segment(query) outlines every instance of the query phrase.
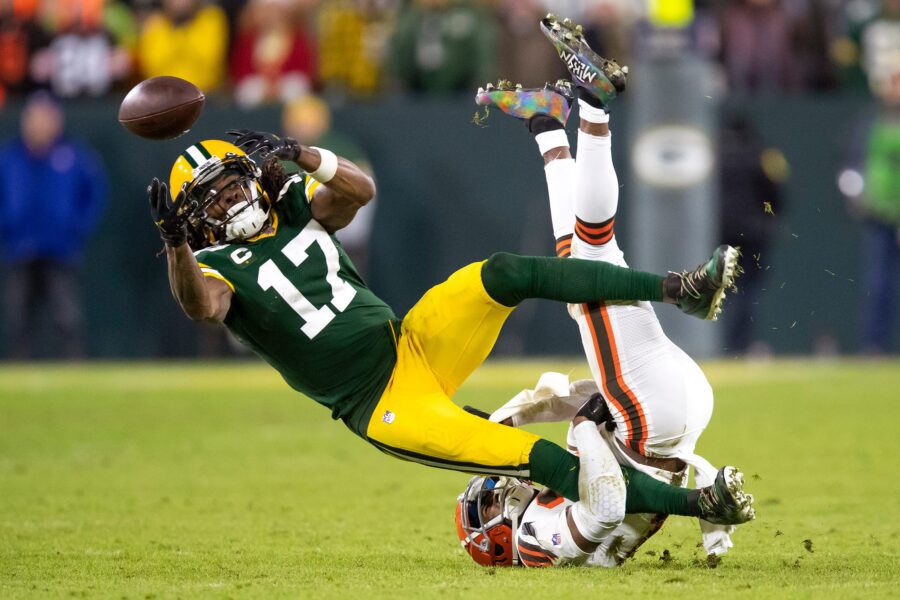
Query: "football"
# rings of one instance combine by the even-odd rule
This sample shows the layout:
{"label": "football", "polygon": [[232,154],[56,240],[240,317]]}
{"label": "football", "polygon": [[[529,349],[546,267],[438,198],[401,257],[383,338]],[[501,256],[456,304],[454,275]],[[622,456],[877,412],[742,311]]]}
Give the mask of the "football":
{"label": "football", "polygon": [[155,140],[172,139],[188,131],[201,113],[205,102],[205,97],[201,90],[186,80],[171,76],[160,76],[144,80],[129,91],[119,107],[118,121],[131,132],[142,137]]}

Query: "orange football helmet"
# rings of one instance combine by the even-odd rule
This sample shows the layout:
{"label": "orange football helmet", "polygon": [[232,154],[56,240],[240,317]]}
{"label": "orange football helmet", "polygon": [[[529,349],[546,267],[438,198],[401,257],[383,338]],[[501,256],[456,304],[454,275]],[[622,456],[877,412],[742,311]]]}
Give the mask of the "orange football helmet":
{"label": "orange football helmet", "polygon": [[[517,553],[514,551],[513,534],[518,525],[518,520],[537,493],[537,489],[513,477],[482,477],[478,476],[471,479],[466,489],[458,498],[455,515],[458,536],[462,546],[475,562],[484,566],[510,566],[519,564]],[[497,515],[484,522],[485,509],[496,502],[500,503],[501,509]]]}

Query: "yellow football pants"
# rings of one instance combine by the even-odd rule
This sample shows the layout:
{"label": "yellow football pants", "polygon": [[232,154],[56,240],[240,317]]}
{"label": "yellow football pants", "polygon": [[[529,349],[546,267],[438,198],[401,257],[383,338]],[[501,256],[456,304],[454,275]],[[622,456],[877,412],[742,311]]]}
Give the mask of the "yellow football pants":
{"label": "yellow football pants", "polygon": [[504,322],[513,309],[495,302],[484,288],[481,277],[482,262],[472,264],[457,271],[445,282],[430,289],[407,314],[402,322],[397,351],[397,361],[391,380],[372,414],[367,429],[368,439],[385,452],[400,458],[440,468],[488,474],[527,476],[529,455],[538,436],[522,430],[497,424],[467,413],[451,401],[458,387],[487,357],[494,345]]}

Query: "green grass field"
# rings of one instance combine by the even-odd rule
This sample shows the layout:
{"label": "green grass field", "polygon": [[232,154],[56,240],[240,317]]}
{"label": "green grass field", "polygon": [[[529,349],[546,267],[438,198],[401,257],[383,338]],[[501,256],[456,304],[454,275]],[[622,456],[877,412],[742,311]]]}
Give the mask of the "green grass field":
{"label": "green grass field", "polygon": [[[477,567],[458,547],[452,519],[455,498],[468,476],[404,463],[381,454],[329,419],[327,411],[291,391],[271,369],[252,365],[111,365],[0,367],[0,596],[155,598],[186,597],[459,597],[488,592],[493,597],[613,597],[663,595],[674,597],[896,597],[900,588],[900,433],[900,363],[727,362],[703,365],[716,391],[716,410],[698,450],[713,462],[741,465],[757,501],[758,520],[736,531],[734,548],[715,570],[705,566],[696,521],[674,518],[621,569],[494,570]],[[588,375],[578,362],[488,363],[467,382],[456,401],[493,409],[549,369]],[[563,424],[537,430],[561,441]]]}

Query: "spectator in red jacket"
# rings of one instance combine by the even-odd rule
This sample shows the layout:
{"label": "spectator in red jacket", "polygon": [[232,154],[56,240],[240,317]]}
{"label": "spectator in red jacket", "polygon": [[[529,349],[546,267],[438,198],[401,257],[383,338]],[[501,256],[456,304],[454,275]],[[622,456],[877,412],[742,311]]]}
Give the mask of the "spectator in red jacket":
{"label": "spectator in red jacket", "polygon": [[308,92],[313,85],[315,78],[315,59],[313,47],[303,26],[304,13],[302,4],[288,0],[251,0],[245,10],[244,24],[237,34],[232,54],[231,73],[235,86],[235,101],[244,106],[255,106],[266,102],[289,101]]}

